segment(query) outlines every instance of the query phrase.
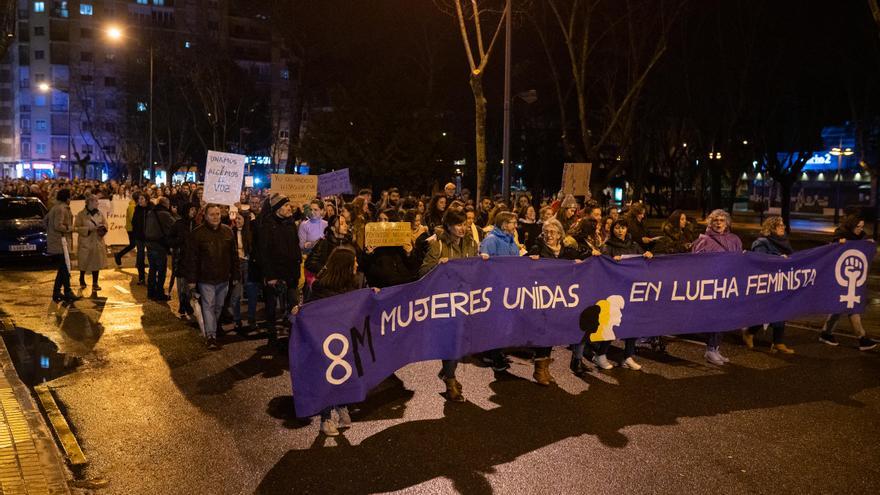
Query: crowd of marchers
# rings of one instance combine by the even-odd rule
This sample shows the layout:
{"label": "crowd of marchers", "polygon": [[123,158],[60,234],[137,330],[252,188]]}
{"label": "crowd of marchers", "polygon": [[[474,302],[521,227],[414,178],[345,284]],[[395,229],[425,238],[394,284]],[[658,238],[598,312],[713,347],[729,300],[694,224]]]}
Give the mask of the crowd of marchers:
{"label": "crowd of marchers", "polygon": [[[403,195],[394,187],[375,195],[371,189],[361,189],[356,196],[315,198],[306,204],[293,205],[287,197],[251,187],[242,192],[241,201],[232,207],[206,203],[197,184],[161,187],[100,181],[43,181],[35,183],[20,180],[2,182],[3,194],[39,197],[50,208],[46,220],[50,252],[58,269],[51,298],[58,303],[71,303],[79,298],[72,289],[65,245],[72,246],[71,233],[79,234],[76,252],[67,254],[77,260],[80,288],[88,288],[86,276],[90,275],[92,292],[99,291],[99,272],[107,267],[108,250],[102,239],[109,225],[98,207],[99,199],[120,195],[130,200],[125,222],[130,244],[112,254],[118,268],[128,252],[135,251],[138,284],[146,286],[147,298],[164,305],[175,295],[179,317],[200,324],[208,349],[219,349],[225,329],[243,335],[262,333],[271,347],[283,352],[281,334],[289,330],[288,315],[302,303],[367,287],[374,290],[415,281],[447,260],[467,257],[528,256],[533,259],[565,259],[577,263],[593,256],[605,256],[618,261],[625,257],[687,253],[744,252],[741,240],[731,229],[731,215],[720,209],[707,215],[705,231],[698,232],[698,223],[681,211],[674,211],[663,223],[659,232],[648,232],[645,205],[633,202],[622,209],[601,206],[588,200],[582,204],[572,195],[538,199],[521,193],[513,204],[484,196],[476,203],[465,190],[460,195],[452,182],[432,196]],[[580,342],[571,344],[570,370],[579,377],[592,369],[607,370],[616,366],[607,356],[612,342]],[[771,216],[762,223],[760,235],[747,249],[775,256],[789,256],[794,252],[781,217]],[[410,222],[411,238],[402,246],[372,246],[367,242],[366,225],[372,222]],[[835,230],[831,243],[865,239],[864,220],[849,214]],[[447,400],[464,401],[461,384],[456,377],[457,360],[443,360],[438,377],[445,382]],[[544,386],[556,383],[550,371],[551,347],[532,349],[535,381]],[[332,436],[351,422],[345,405],[322,411],[321,431]],[[785,343],[785,322],[767,322],[772,338],[767,350],[784,355],[796,352]],[[721,367],[730,360],[721,353],[721,332],[706,335],[705,360]],[[499,374],[510,368],[504,349],[496,349],[477,356]],[[625,339],[619,366],[635,371],[642,368],[635,358],[637,339]],[[862,351],[878,345],[867,337],[858,314],[848,315]],[[830,315],[819,338],[825,345],[839,345],[833,332],[840,315]],[[756,336],[764,325],[741,330],[743,345],[754,349]],[[74,217],[68,205],[73,198],[85,200],[85,208]]]}

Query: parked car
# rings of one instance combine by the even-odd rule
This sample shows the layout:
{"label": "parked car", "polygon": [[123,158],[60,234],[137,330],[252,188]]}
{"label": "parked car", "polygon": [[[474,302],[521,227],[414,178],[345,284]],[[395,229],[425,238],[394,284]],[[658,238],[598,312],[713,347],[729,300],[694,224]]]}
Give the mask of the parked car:
{"label": "parked car", "polygon": [[48,210],[38,198],[22,197],[0,196],[0,257],[47,256],[47,235],[44,220]]}

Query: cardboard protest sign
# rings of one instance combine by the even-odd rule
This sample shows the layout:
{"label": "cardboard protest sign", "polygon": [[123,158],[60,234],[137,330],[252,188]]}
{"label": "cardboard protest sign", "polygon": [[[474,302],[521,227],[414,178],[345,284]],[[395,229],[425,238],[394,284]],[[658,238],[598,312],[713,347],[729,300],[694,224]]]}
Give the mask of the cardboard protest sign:
{"label": "cardboard protest sign", "polygon": [[297,207],[301,207],[306,204],[317,196],[318,176],[314,175],[284,174],[271,174],[271,192],[281,194],[287,196],[292,204]]}
{"label": "cardboard protest sign", "polygon": [[592,164],[590,163],[565,163],[563,173],[561,190],[563,194],[571,194],[575,196],[586,196],[590,194],[589,188]]}
{"label": "cardboard protest sign", "polygon": [[207,157],[204,188],[204,198],[206,202],[227,205],[232,205],[239,201],[243,182],[245,155],[209,151]]}
{"label": "cardboard protest sign", "polygon": [[402,246],[411,242],[412,238],[411,227],[409,222],[372,222],[365,225],[365,245],[374,247],[391,246]]}
{"label": "cardboard protest sign", "polygon": [[342,169],[319,175],[318,178],[318,192],[321,197],[325,197],[330,195],[343,194],[351,194],[352,190],[349,173],[349,168]]}
{"label": "cardboard protest sign", "polygon": [[[107,202],[106,210],[102,209],[108,224],[108,231],[104,238],[105,245],[129,245],[129,239],[126,229],[126,221],[129,199],[119,196],[115,196],[112,200]],[[107,200],[101,200],[102,203]]]}

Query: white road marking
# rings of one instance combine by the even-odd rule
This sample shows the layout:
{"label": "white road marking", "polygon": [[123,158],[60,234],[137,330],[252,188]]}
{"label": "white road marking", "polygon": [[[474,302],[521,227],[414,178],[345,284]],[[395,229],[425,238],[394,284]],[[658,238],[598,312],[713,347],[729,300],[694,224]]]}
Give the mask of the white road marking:
{"label": "white road marking", "polygon": [[121,293],[126,294],[130,294],[130,291],[124,288],[119,285],[114,285],[114,288]]}

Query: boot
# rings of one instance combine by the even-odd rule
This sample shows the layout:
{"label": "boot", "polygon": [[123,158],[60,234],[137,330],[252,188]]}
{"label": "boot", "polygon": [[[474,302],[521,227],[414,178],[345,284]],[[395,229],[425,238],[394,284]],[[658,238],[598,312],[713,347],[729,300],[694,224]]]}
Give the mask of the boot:
{"label": "boot", "polygon": [[534,361],[534,370],[533,377],[539,385],[548,386],[556,383],[555,379],[551,376],[549,369],[552,359],[548,358]]}
{"label": "boot", "polygon": [[444,380],[446,387],[446,396],[447,400],[455,402],[464,402],[465,400],[461,392],[461,388],[459,384],[455,378],[448,378]]}

